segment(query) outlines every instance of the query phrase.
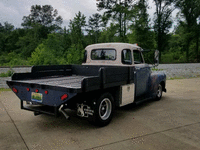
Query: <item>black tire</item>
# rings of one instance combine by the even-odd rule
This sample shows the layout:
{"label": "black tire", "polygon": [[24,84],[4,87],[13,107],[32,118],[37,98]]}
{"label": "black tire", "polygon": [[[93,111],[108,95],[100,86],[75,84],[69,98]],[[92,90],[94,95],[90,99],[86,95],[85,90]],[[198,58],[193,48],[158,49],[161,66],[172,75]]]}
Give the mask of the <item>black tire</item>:
{"label": "black tire", "polygon": [[105,93],[103,94],[95,101],[94,102],[94,113],[92,122],[96,125],[99,126],[104,126],[108,124],[109,124],[112,118],[114,110],[114,101],[113,96],[109,93]]}
{"label": "black tire", "polygon": [[162,94],[163,90],[162,91],[162,86],[163,85],[159,84],[156,92],[156,96],[155,100],[157,100],[157,101],[161,99],[162,98]]}

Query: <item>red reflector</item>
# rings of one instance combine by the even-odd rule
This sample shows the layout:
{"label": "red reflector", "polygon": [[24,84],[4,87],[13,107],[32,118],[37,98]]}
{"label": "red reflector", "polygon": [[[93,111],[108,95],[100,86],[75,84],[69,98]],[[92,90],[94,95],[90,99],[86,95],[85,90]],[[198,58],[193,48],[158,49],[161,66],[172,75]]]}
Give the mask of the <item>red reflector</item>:
{"label": "red reflector", "polygon": [[30,89],[31,88],[26,88],[29,93]]}
{"label": "red reflector", "polygon": [[68,95],[69,94],[65,94],[61,96],[61,100],[63,100],[67,99]]}
{"label": "red reflector", "polygon": [[45,91],[45,94],[48,94],[48,91]]}
{"label": "red reflector", "polygon": [[13,87],[14,88],[12,88],[14,93],[18,93],[18,90],[17,89]]}
{"label": "red reflector", "polygon": [[38,93],[39,91],[40,90],[36,89],[35,92]]}

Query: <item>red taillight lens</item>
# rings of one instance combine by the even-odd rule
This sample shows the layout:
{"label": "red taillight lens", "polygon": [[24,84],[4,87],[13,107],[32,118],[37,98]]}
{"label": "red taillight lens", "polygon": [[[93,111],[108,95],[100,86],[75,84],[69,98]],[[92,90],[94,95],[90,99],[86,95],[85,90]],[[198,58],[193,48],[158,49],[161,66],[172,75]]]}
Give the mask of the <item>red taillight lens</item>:
{"label": "red taillight lens", "polygon": [[48,91],[45,91],[45,94],[48,94]]}
{"label": "red taillight lens", "polygon": [[18,90],[17,89],[13,87],[12,89],[14,93],[18,93]]}
{"label": "red taillight lens", "polygon": [[31,88],[26,88],[29,93],[30,89]]}
{"label": "red taillight lens", "polygon": [[40,90],[36,89],[35,92],[38,93],[39,91]]}
{"label": "red taillight lens", "polygon": [[65,94],[61,96],[61,100],[66,100],[68,96],[68,94]]}

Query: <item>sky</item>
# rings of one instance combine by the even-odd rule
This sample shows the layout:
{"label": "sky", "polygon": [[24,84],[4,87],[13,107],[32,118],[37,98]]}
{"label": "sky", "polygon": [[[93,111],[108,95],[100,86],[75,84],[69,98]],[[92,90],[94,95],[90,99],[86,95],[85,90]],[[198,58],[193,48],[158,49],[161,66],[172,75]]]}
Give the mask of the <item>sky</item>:
{"label": "sky", "polygon": [[51,5],[53,8],[58,10],[58,15],[61,15],[63,19],[63,26],[68,26],[69,20],[74,18],[76,13],[78,13],[78,11],[81,11],[84,15],[88,17],[97,12],[96,5],[96,0],[0,0],[0,23],[3,23],[7,21],[12,24],[16,27],[21,27],[22,20],[23,16],[27,16],[30,14],[30,10],[32,5]]}
{"label": "sky", "polygon": [[[58,15],[61,15],[63,19],[63,25],[62,23],[63,28],[64,26],[68,27],[70,18],[71,19],[73,19],[78,12],[79,11],[86,16],[87,21],[89,17],[98,12],[97,9],[96,4],[96,0],[0,0],[0,23],[2,24],[7,21],[9,23],[10,23],[16,27],[14,28],[21,28],[21,25],[23,16],[27,16],[30,14],[30,10],[32,5],[51,5],[53,8],[58,10]],[[153,15],[155,10],[155,7],[152,1],[153,0],[149,0],[150,9],[148,11],[149,14],[152,19],[151,20],[153,19]]]}

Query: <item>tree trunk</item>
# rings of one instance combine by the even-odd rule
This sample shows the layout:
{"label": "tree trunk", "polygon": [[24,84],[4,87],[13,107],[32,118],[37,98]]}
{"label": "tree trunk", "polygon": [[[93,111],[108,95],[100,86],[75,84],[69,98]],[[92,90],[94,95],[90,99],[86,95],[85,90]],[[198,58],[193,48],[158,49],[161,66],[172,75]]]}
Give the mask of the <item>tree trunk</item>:
{"label": "tree trunk", "polygon": [[196,52],[197,62],[199,62],[199,56],[198,52],[199,44],[199,34],[197,34],[196,43]]}
{"label": "tree trunk", "polygon": [[188,64],[189,60],[189,49],[190,41],[188,40],[186,44],[185,51],[186,49],[186,61]]}
{"label": "tree trunk", "polygon": [[159,50],[159,62],[162,62],[161,54],[162,50],[162,37],[160,33],[158,33],[158,37],[157,42],[158,46],[157,44],[157,50]]}
{"label": "tree trunk", "polygon": [[119,34],[120,38],[120,43],[122,40],[122,13],[120,11],[119,20],[119,33],[120,35]]}

